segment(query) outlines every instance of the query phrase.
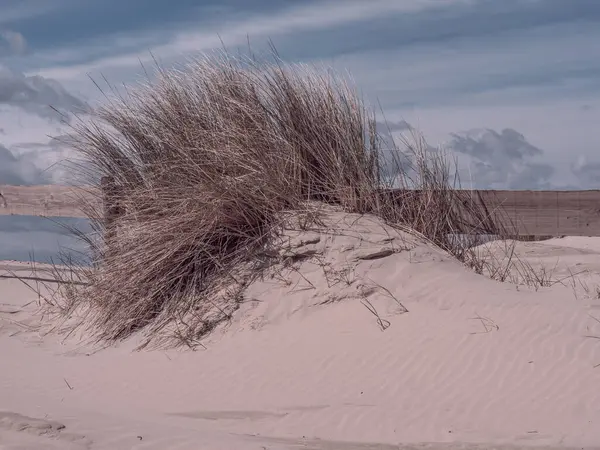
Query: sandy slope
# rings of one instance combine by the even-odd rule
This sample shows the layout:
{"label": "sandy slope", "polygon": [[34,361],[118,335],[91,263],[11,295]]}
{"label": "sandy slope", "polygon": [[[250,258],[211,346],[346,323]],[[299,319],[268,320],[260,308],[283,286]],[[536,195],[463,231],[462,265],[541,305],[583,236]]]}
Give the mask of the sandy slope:
{"label": "sandy slope", "polygon": [[[27,303],[37,297],[16,279],[0,279],[0,354],[2,359],[0,385],[0,449],[298,449],[343,450],[413,448],[475,448],[507,448],[527,446],[600,448],[600,366],[600,340],[585,336],[600,336],[600,301],[592,296],[574,296],[572,289],[560,285],[535,292],[512,285],[498,283],[472,273],[437,250],[385,228],[371,218],[332,216],[328,222],[335,230],[319,230],[290,237],[288,252],[310,256],[294,269],[252,285],[236,318],[196,351],[131,351],[136,342],[96,351],[54,334],[44,336],[15,322],[35,326],[37,320]],[[560,264],[578,263],[598,271],[600,245],[597,239],[565,239],[529,245],[531,259],[563,257]]]}
{"label": "sandy slope", "polygon": [[588,237],[563,237],[537,242],[509,242],[501,241],[493,242],[480,246],[479,255],[489,260],[491,254],[497,263],[505,266],[510,249],[514,245],[515,257],[510,265],[513,273],[512,280],[519,280],[523,281],[524,263],[531,266],[536,272],[547,278],[550,283],[560,283],[571,290],[575,298],[600,297],[600,238]]}

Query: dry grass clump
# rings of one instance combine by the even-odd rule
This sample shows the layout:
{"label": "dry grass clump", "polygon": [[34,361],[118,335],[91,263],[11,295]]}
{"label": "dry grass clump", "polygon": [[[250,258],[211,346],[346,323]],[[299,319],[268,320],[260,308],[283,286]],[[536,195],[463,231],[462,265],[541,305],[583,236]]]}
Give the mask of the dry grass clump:
{"label": "dry grass clump", "polygon": [[[121,95],[113,91],[91,121],[74,124],[74,146],[87,161],[84,174],[97,185],[101,176],[113,181],[115,194],[112,198],[116,219],[106,222],[103,211],[87,210],[103,241],[92,241],[94,266],[84,273],[86,285],[63,284],[55,299],[66,318],[79,311],[98,339],[121,339],[142,328],[150,339],[166,327],[184,340],[195,339],[210,331],[216,324],[230,317],[242,300],[244,287],[269,264],[268,252],[281,225],[281,212],[306,209],[309,200],[337,205],[350,213],[372,213],[395,225],[411,228],[461,258],[460,248],[447,236],[472,231],[502,234],[481,201],[456,190],[456,181],[449,176],[448,163],[443,154],[429,151],[419,138],[404,150],[386,148],[376,128],[375,117],[349,83],[328,71],[301,65],[285,65],[275,57],[272,62],[232,57],[222,52],[191,61],[183,70],[158,70],[154,79]],[[412,191],[399,194],[390,189],[407,186]]]}

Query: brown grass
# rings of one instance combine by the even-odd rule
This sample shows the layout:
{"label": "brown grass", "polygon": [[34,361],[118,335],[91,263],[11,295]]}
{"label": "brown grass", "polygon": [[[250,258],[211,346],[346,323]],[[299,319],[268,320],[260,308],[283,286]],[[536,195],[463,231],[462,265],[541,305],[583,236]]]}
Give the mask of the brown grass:
{"label": "brown grass", "polygon": [[367,108],[353,86],[329,70],[282,63],[276,56],[267,60],[235,58],[221,52],[192,61],[183,70],[157,70],[156,76],[122,95],[112,91],[90,121],[75,122],[73,145],[88,162],[79,173],[96,187],[101,177],[112,177],[118,189],[121,214],[109,225],[93,201],[85,211],[103,240],[90,240],[95,266],[85,271],[85,286],[64,283],[52,300],[66,318],[78,312],[97,340],[119,340],[143,329],[149,340],[176,334],[183,341],[198,339],[232,315],[242,300],[245,286],[269,264],[268,250],[282,225],[282,211],[300,211],[307,222],[318,219],[318,209],[308,205],[318,202],[336,205],[348,212],[375,214],[390,224],[412,230],[465,261],[465,248],[448,236],[458,233],[507,234],[495,218],[497,211],[488,211],[480,198],[458,189],[458,180],[451,175],[450,162],[442,152],[432,152],[416,133],[404,143],[406,148],[385,148],[372,111]]}

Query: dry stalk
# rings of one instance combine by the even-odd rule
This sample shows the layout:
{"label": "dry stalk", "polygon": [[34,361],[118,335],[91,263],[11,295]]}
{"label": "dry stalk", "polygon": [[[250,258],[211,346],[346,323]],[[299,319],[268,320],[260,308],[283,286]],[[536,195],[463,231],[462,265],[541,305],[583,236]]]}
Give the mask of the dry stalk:
{"label": "dry stalk", "polygon": [[375,307],[372,304],[367,298],[362,298],[361,302],[367,309],[370,312],[376,317],[377,323],[383,332],[384,331],[392,324],[387,320],[382,318],[381,318]]}

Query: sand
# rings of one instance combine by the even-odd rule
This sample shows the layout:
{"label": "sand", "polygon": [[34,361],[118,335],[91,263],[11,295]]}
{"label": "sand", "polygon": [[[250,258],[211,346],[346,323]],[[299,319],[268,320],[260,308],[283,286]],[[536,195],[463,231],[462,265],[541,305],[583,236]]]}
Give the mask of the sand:
{"label": "sand", "polygon": [[[446,448],[600,448],[600,366],[600,338],[600,313],[600,302],[592,289],[577,291],[567,284],[534,290],[477,275],[434,247],[386,228],[370,217],[336,217],[335,230],[318,230],[289,236],[288,251],[305,258],[294,269],[250,286],[242,306],[230,323],[220,328],[196,349],[135,351],[136,338],[102,350],[55,333],[46,334],[37,329],[36,295],[18,280],[0,277],[0,450],[15,449],[301,449],[332,450]],[[591,286],[600,280],[600,238],[565,238],[536,243],[520,243],[519,254],[536,264],[546,263],[567,274],[570,266],[589,271],[586,281]],[[26,264],[5,262],[3,266],[26,276],[31,270]]]}

